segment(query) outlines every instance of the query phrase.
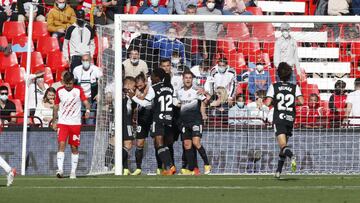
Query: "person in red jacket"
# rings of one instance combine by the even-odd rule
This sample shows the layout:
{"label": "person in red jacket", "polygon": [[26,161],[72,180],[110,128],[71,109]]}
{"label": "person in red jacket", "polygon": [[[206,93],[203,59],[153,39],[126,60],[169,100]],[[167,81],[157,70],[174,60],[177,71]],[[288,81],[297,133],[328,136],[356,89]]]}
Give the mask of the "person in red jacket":
{"label": "person in red jacket", "polygon": [[330,96],[329,101],[329,105],[331,116],[331,118],[333,126],[339,126],[346,115],[346,102],[347,96],[345,93],[346,84],[344,81],[340,80],[338,80],[335,84],[335,89],[334,93]]}
{"label": "person in red jacket", "polygon": [[316,94],[310,94],[308,101],[307,106],[303,106],[301,109],[301,123],[303,127],[308,128],[320,128],[325,127],[327,122],[324,122],[324,118],[320,118],[324,116],[325,116],[326,113],[323,107],[320,107],[320,99],[318,95]]}

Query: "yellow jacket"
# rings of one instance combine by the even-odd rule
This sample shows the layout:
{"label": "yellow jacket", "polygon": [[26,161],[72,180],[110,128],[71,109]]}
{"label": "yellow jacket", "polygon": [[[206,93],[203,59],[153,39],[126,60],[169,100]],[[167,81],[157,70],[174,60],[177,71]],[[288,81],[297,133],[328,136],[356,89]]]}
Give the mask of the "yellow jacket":
{"label": "yellow jacket", "polygon": [[56,5],[49,11],[47,18],[48,30],[50,32],[55,32],[59,30],[59,29],[63,29],[65,30],[76,21],[76,15],[74,10],[68,5],[67,4],[64,10],[60,10]]}

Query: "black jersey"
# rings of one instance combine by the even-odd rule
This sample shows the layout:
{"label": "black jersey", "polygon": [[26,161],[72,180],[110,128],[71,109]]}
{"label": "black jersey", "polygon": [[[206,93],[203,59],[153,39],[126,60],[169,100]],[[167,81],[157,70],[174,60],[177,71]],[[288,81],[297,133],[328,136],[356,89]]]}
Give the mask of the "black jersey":
{"label": "black jersey", "polygon": [[297,97],[301,96],[301,92],[299,86],[289,83],[279,82],[270,86],[267,93],[267,97],[269,97],[273,99],[274,112],[273,117],[273,122],[274,124],[278,124],[293,125],[296,115],[296,111],[295,107],[296,107],[295,101]]}
{"label": "black jersey", "polygon": [[165,85],[161,82],[152,86],[154,90],[155,93],[155,97],[153,101],[153,121],[170,125],[172,124],[173,116],[173,98],[174,92],[173,88]]}
{"label": "black jersey", "polygon": [[123,96],[122,106],[123,120],[123,124],[124,126],[131,125],[132,125],[133,114],[132,109],[132,103],[131,99],[129,99],[126,95],[124,98]]}

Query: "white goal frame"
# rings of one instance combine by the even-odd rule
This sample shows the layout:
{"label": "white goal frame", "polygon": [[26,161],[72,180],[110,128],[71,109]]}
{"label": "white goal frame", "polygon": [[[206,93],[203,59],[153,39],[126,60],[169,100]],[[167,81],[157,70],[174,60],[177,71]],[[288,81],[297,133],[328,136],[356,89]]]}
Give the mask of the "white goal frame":
{"label": "white goal frame", "polygon": [[129,22],[133,21],[138,22],[215,22],[232,23],[230,22],[257,23],[261,22],[268,23],[344,23],[360,23],[360,16],[248,16],[224,15],[226,16],[203,15],[131,15],[117,14],[115,17],[115,30],[114,34],[115,46],[115,75],[117,79],[115,79],[115,131],[115,175],[122,175],[122,110],[122,80],[119,78],[122,78],[122,30],[123,22]]}

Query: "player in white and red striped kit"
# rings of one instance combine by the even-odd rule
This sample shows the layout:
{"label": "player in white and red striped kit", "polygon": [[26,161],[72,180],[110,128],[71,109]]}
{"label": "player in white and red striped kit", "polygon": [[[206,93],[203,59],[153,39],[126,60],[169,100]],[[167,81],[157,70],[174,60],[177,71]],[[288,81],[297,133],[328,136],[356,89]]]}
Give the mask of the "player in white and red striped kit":
{"label": "player in white and red striped kit", "polygon": [[88,118],[90,114],[90,104],[87,99],[82,88],[79,86],[74,85],[74,76],[71,72],[66,72],[63,77],[64,86],[57,89],[54,108],[53,113],[53,121],[52,126],[55,131],[57,130],[58,136],[58,146],[57,161],[58,169],[56,175],[59,179],[63,177],[63,172],[64,152],[66,145],[66,141],[68,138],[68,142],[71,147],[72,154],[71,157],[71,168],[70,179],[76,179],[76,170],[78,162],[79,155],[78,148],[80,144],[81,113],[81,104],[83,103],[86,108],[85,118]]}

